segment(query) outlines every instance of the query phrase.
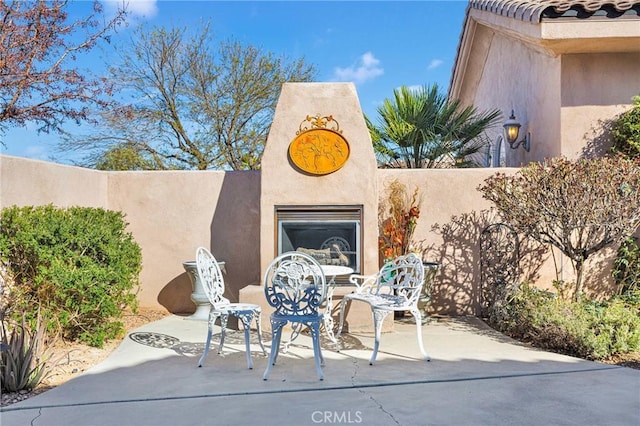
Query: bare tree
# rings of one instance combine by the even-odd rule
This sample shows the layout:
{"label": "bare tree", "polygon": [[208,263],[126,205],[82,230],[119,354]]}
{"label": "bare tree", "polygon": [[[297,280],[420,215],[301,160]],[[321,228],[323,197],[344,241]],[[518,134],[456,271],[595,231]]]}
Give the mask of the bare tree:
{"label": "bare tree", "polygon": [[[121,63],[112,68],[112,77],[131,98],[124,107],[105,111],[102,115],[102,126],[90,135],[66,139],[62,147],[89,152],[84,165],[109,167],[115,158],[123,154],[128,157],[116,162],[121,166],[128,162],[135,168],[164,169],[200,169],[219,168],[236,170],[257,169],[282,84],[288,81],[310,81],[316,71],[302,59],[292,61],[263,52],[253,46],[245,46],[233,40],[215,44],[208,25],[205,25],[192,36],[183,28],[145,30],[140,28],[136,31],[128,49],[124,50]],[[131,160],[132,152],[140,158]],[[110,161],[105,161],[105,156],[110,156]]]}
{"label": "bare tree", "polygon": [[89,105],[104,107],[107,103],[104,96],[111,93],[111,85],[103,79],[89,77],[81,72],[75,64],[76,55],[90,50],[101,40],[107,38],[109,32],[123,22],[126,12],[120,8],[111,20],[105,22],[98,19],[102,14],[102,6],[98,1],[94,1],[92,14],[84,18],[69,23],[67,11],[67,1],[57,0],[21,1],[23,0],[0,1],[0,132],[5,132],[10,126],[24,126],[29,122],[37,123],[39,131],[59,130],[62,123],[68,119],[78,122],[88,119]]}
{"label": "bare tree", "polygon": [[554,158],[541,163],[532,163],[511,177],[500,172],[487,179],[479,189],[485,198],[493,202],[505,221],[518,231],[541,243],[554,245],[571,260],[576,272],[575,295],[579,295],[583,289],[583,268],[587,258],[606,247],[620,242],[634,232],[640,225],[640,159],[626,159],[619,157],[584,159],[572,161],[562,158]]}

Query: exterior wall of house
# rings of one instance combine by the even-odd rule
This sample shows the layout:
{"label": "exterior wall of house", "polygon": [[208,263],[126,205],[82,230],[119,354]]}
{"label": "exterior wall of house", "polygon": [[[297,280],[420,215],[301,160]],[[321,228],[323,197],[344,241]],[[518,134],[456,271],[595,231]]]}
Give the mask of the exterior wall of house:
{"label": "exterior wall of house", "polygon": [[[606,127],[610,120],[630,107],[632,96],[640,94],[640,27],[638,19],[576,20],[544,20],[540,23],[533,23],[487,11],[473,8],[469,10],[454,70],[450,95],[462,100],[464,104],[473,104],[483,109],[497,108],[503,111],[505,121],[512,108],[521,126],[521,138],[528,130],[531,134],[531,153],[506,148],[506,165],[517,166],[551,157],[564,156],[568,158],[591,157],[604,154],[612,144]],[[503,131],[499,126],[490,135],[495,139]]]}
{"label": "exterior wall of house", "polygon": [[622,52],[620,53],[590,53],[562,55],[561,102],[561,121],[562,125],[561,138],[561,154],[569,158],[588,157],[603,155],[611,147],[611,139],[606,129],[609,122],[628,108],[633,96],[640,95],[640,52]]}
{"label": "exterior wall of house", "polygon": [[[515,150],[504,144],[507,166],[517,166],[560,154],[559,140],[561,135],[560,118],[560,80],[561,63],[559,57],[554,57],[504,33],[495,31],[483,25],[477,25],[469,55],[467,73],[456,96],[466,105],[472,104],[480,110],[491,110],[496,108],[502,111],[504,123],[513,109],[516,118],[521,124],[519,140],[523,138],[527,131],[531,133],[531,149],[528,153],[521,147]],[[503,131],[502,126],[500,124],[487,132],[494,144]]]}
{"label": "exterior wall of house", "polygon": [[[184,171],[150,172],[104,172],[0,155],[1,182],[0,207],[53,204],[62,207],[75,205],[106,208],[124,212],[134,239],[142,246],[143,260],[139,298],[141,306],[161,306],[174,313],[190,313],[196,308],[190,299],[191,285],[181,262],[192,260],[197,247],[201,245],[211,248],[218,260],[226,261],[227,296],[232,300],[240,300],[241,290],[251,285],[259,286],[262,278],[260,223],[261,172]],[[477,314],[480,295],[479,236],[485,226],[494,220],[489,210],[490,205],[476,189],[489,176],[494,173],[495,169],[447,169],[399,170],[381,169],[376,171],[375,178],[380,198],[384,198],[387,185],[396,178],[411,191],[417,186],[422,197],[421,213],[413,240],[426,261],[440,262],[442,266],[436,277],[432,307],[433,313],[452,314]],[[546,287],[555,276],[548,252],[523,259],[523,279],[531,279]],[[597,275],[590,280],[600,286],[609,279],[612,250],[606,256],[594,259]],[[502,172],[515,173],[517,169],[504,168]]]}

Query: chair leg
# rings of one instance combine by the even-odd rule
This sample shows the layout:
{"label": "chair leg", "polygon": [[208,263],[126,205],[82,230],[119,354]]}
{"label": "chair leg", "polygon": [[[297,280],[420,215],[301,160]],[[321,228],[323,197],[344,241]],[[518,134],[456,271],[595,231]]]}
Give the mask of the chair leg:
{"label": "chair leg", "polygon": [[277,321],[271,320],[272,338],[272,342],[270,350],[270,355],[268,364],[263,376],[263,380],[267,380],[270,373],[271,368],[275,364],[279,350],[279,346],[281,334],[286,321]]}
{"label": "chair leg", "polygon": [[221,322],[221,339],[218,354],[222,353],[225,337],[226,330],[228,319],[228,314],[222,314],[221,316],[220,314]]}
{"label": "chair leg", "polygon": [[346,306],[346,304],[351,301],[350,300],[347,295],[345,295],[341,302],[339,325],[336,335],[337,338],[339,338],[342,332],[344,323],[344,314]]}
{"label": "chair leg", "polygon": [[310,332],[311,330],[313,344],[315,365],[319,380],[323,380],[323,376],[322,365],[324,364],[324,360],[321,352],[320,337],[320,322],[316,322],[309,324]]}
{"label": "chair leg", "polygon": [[[273,358],[273,365],[275,365],[277,361],[280,351],[282,334],[282,330],[283,328],[286,324],[286,322],[283,322],[279,327],[279,331],[275,336],[275,341],[274,341],[276,349],[275,355]],[[273,326],[272,324],[272,328],[273,330]]]}
{"label": "chair leg", "polygon": [[250,329],[251,323],[253,319],[253,314],[243,314],[238,316],[243,324],[244,333],[245,337],[245,348],[247,363],[249,369],[253,369],[253,365],[251,357],[250,340]]}
{"label": "chair leg", "polygon": [[370,365],[373,365],[376,359],[379,346],[382,325],[384,320],[388,314],[393,311],[372,308],[372,311],[374,323],[375,336],[374,347],[373,353],[370,359]]}
{"label": "chair leg", "polygon": [[423,357],[426,361],[430,361],[431,359],[429,355],[425,352],[423,344],[422,333],[421,329],[422,323],[422,316],[421,312],[417,309],[413,309],[410,311],[415,318],[417,330],[417,335],[419,348]]}
{"label": "chair leg", "polygon": [[267,354],[266,350],[263,344],[262,338],[261,319],[261,312],[256,312],[256,325],[258,336],[258,338],[259,344],[263,352],[263,355],[266,356]]}
{"label": "chair leg", "polygon": [[215,319],[210,319],[208,322],[208,328],[207,335],[204,352],[200,359],[198,363],[198,367],[202,367],[202,366],[209,351],[211,341],[212,337],[212,322],[216,319],[214,318]]}
{"label": "chair leg", "polygon": [[327,335],[334,345],[335,345],[336,351],[340,352],[340,347],[336,338],[333,331],[334,327],[334,321],[331,312],[326,312],[323,316],[323,324]]}

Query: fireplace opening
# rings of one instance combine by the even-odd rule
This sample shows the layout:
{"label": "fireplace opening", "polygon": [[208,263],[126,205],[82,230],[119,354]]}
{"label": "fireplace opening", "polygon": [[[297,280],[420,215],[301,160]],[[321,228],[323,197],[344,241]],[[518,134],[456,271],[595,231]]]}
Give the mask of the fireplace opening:
{"label": "fireplace opening", "polygon": [[290,251],[300,251],[311,255],[321,264],[347,266],[352,268],[355,273],[360,273],[362,261],[361,256],[361,230],[362,206],[276,206],[277,255]]}

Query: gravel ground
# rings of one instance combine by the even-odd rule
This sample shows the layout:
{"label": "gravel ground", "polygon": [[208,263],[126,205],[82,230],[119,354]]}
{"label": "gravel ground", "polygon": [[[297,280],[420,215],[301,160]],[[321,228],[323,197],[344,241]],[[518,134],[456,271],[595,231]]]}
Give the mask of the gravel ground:
{"label": "gravel ground", "polygon": [[[103,348],[97,348],[74,342],[58,342],[50,351],[52,360],[60,359],[60,361],[53,369],[46,379],[34,389],[30,391],[25,390],[17,392],[3,393],[1,397],[0,406],[4,407],[24,400],[60,385],[70,380],[103,361],[114,350],[120,345],[122,338],[106,342]],[[126,314],[123,318],[127,333],[147,323],[156,321],[171,314],[164,310],[145,308],[140,308],[136,314]]]}

